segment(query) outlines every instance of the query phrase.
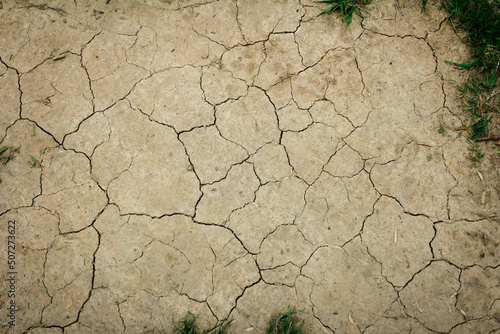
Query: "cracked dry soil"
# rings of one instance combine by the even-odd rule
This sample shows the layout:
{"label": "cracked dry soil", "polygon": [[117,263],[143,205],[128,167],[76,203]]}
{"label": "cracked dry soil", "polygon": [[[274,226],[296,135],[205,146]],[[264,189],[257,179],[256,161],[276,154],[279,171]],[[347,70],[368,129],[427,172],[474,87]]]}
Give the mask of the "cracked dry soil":
{"label": "cracked dry soil", "polygon": [[[0,169],[0,274],[0,325],[4,333],[171,333],[172,321],[191,311],[198,316],[198,325],[207,327],[219,320],[234,318],[229,333],[262,333],[271,315],[291,305],[301,311],[307,333],[490,333],[500,330],[500,174],[493,144],[481,165],[470,162],[466,131],[468,116],[461,111],[461,100],[451,80],[459,81],[465,75],[444,61],[464,62],[470,55],[436,5],[428,4],[430,15],[421,15],[418,1],[377,0],[366,6],[363,19],[356,17],[348,31],[336,16],[315,17],[323,7],[307,0],[133,1],[3,1],[0,11],[0,145],[22,145],[16,157]],[[15,265],[10,268],[8,248],[15,222]],[[9,306],[15,301],[15,326],[9,328]],[[15,297],[11,296],[11,272],[15,272]],[[26,164],[31,155],[39,161],[34,168]]]}

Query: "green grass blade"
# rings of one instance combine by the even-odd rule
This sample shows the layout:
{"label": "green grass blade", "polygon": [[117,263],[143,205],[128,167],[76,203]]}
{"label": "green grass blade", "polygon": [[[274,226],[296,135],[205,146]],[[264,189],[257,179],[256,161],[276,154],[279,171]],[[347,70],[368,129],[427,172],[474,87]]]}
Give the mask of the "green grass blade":
{"label": "green grass blade", "polygon": [[3,165],[5,165],[12,159],[13,155],[12,153],[8,155],[5,159],[3,163]]}

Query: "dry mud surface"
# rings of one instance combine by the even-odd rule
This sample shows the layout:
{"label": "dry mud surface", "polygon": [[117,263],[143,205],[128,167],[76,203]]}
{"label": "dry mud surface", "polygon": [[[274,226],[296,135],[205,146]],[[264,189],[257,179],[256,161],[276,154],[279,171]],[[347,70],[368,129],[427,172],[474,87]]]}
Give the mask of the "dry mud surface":
{"label": "dry mud surface", "polygon": [[[470,54],[436,5],[428,4],[430,15],[421,15],[419,2],[376,0],[364,7],[365,19],[354,18],[349,31],[337,16],[315,17],[325,6],[307,0],[133,1],[2,1],[0,12],[0,145],[22,146],[12,161],[0,167],[1,331],[7,333],[171,333],[173,320],[193,311],[201,327],[234,317],[229,333],[262,333],[271,316],[289,305],[301,311],[306,333],[490,333],[500,329],[500,240],[499,159],[492,143],[483,144],[483,163],[472,163],[460,98],[451,80],[460,81],[464,74],[444,61],[466,61]],[[34,168],[27,163],[31,155],[38,161]],[[15,314],[14,326],[9,329],[9,314]]]}

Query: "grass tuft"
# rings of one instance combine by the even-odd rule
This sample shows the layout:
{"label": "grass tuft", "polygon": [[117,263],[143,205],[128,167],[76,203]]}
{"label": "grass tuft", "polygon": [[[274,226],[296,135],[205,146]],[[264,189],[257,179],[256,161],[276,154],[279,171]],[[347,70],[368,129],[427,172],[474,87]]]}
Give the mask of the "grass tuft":
{"label": "grass tuft", "polygon": [[471,153],[472,151],[471,159],[473,162],[477,162],[481,163],[483,158],[484,158],[484,155],[480,150],[476,149],[470,149]]}
{"label": "grass tuft", "polygon": [[360,4],[366,4],[371,2],[371,0],[322,0],[320,1],[314,1],[317,3],[324,3],[333,4],[333,5],[319,13],[318,16],[325,14],[329,14],[338,11],[343,20],[346,24],[348,28],[352,20],[353,14],[357,14],[359,17],[363,17],[360,11]]}
{"label": "grass tuft", "polygon": [[304,320],[296,327],[296,320],[294,316],[298,311],[292,311],[288,305],[288,309],[283,313],[277,315],[275,319],[270,321],[266,334],[304,334],[300,330],[304,322]]}
{"label": "grass tuft", "polygon": [[487,137],[488,135],[488,128],[490,121],[491,116],[486,117],[482,116],[479,120],[471,126],[472,132],[472,134],[468,137],[471,139],[475,141],[482,137]]}
{"label": "grass tuft", "polygon": [[[196,334],[198,333],[195,328],[194,322],[196,317],[192,313],[188,312],[187,313],[184,318],[176,323],[174,321],[174,333],[189,334]],[[213,329],[207,330],[203,330],[202,334],[225,334],[229,325],[234,320],[232,319],[228,321],[223,321],[218,325],[216,325]]]}
{"label": "grass tuft", "polygon": [[472,58],[464,63],[450,63],[461,69],[470,71],[469,75],[462,85],[457,85],[465,100],[465,105],[463,109],[470,112],[475,124],[471,126],[472,133],[469,138],[475,141],[490,136],[489,127],[492,115],[497,115],[500,110],[500,99],[493,92],[500,76],[500,0],[443,0],[443,8],[449,12],[448,19],[456,31],[456,24],[468,32],[463,40],[473,51]]}
{"label": "grass tuft", "polygon": [[187,313],[184,318],[184,319],[176,323],[176,325],[174,322],[174,333],[178,332],[182,334],[195,334],[195,329],[194,325],[195,317],[192,313],[188,312]]}

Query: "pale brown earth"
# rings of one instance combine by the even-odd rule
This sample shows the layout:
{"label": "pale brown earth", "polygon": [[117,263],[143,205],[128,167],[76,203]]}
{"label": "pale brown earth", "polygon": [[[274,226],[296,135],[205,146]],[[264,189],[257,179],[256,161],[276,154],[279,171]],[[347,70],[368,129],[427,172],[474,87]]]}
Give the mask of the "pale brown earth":
{"label": "pale brown earth", "polygon": [[[364,18],[355,17],[349,31],[336,15],[316,17],[325,6],[307,0],[133,1],[2,1],[0,12],[0,145],[22,146],[12,161],[0,167],[1,327],[4,333],[172,333],[172,319],[180,319],[190,310],[202,328],[233,317],[229,333],[262,333],[271,317],[291,304],[305,320],[304,333],[491,333],[500,330],[500,179],[498,149],[491,141],[477,146],[486,154],[481,164],[472,162],[466,127],[470,121],[452,80],[459,82],[466,75],[445,61],[466,62],[470,53],[445,19],[446,13],[429,3],[430,15],[420,14],[420,2],[377,0],[363,7]],[[16,326],[7,329],[7,251],[8,221],[16,222]],[[29,166],[30,155],[38,160],[34,168]],[[446,134],[437,133],[442,123]]]}

